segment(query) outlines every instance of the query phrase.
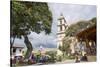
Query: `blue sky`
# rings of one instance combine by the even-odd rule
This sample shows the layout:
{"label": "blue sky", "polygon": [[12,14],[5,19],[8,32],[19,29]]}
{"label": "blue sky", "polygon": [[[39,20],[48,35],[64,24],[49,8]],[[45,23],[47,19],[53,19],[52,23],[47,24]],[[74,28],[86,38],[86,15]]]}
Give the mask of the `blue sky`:
{"label": "blue sky", "polygon": [[[53,16],[52,26],[52,30],[50,34],[51,35],[47,35],[43,32],[42,32],[39,34],[38,34],[34,32],[31,32],[33,33],[29,35],[29,38],[33,46],[36,48],[39,46],[40,46],[40,44],[44,46],[44,47],[48,47],[49,49],[50,46],[55,48],[56,46],[57,40],[56,36],[57,30],[57,24],[58,20],[57,20],[60,16],[61,12],[62,13],[66,20],[68,24],[69,25],[74,23],[80,20],[88,20],[94,17],[96,17],[96,6],[94,5],[82,5],[68,4],[54,3],[48,3],[48,4]],[[15,42],[16,45],[21,46],[25,46],[24,41],[24,39],[16,39]]]}

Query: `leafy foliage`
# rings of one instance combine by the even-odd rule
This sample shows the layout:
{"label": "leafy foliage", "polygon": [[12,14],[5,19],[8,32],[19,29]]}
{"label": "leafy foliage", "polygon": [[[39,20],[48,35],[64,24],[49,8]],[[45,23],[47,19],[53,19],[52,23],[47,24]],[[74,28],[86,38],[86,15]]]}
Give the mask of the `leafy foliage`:
{"label": "leafy foliage", "polygon": [[64,37],[63,41],[63,45],[58,47],[60,48],[59,49],[67,54],[69,52],[71,40],[70,40],[66,38],[66,40]]}
{"label": "leafy foliage", "polygon": [[91,26],[96,25],[96,17],[92,18],[91,20],[87,21],[80,21],[76,23],[69,26],[69,27],[66,31],[66,36],[72,36],[76,34],[78,32],[86,28]]}
{"label": "leafy foliage", "polygon": [[20,1],[11,1],[11,36],[14,37],[12,36],[17,36],[19,39],[21,36],[22,35],[27,34],[31,31],[33,31],[39,33],[42,31],[45,31],[46,33],[50,33],[51,29],[52,15],[47,4],[47,3],[34,2]]}
{"label": "leafy foliage", "polygon": [[[30,57],[32,50],[33,50],[32,45],[27,36],[29,34],[30,34],[31,31],[39,33],[42,31],[45,31],[47,35],[48,34],[52,31],[51,30],[52,14],[50,11],[47,3],[34,2],[22,1],[14,1],[16,0],[10,2],[11,4],[11,19],[10,38],[15,38],[13,39],[17,38],[21,38],[21,36],[24,36],[24,42],[27,48],[27,51],[25,55],[25,59],[28,59]],[[11,49],[13,44],[13,43],[10,42],[11,46]]]}
{"label": "leafy foliage", "polygon": [[56,59],[56,56],[57,52],[55,51],[48,51],[47,50],[46,55],[49,55],[50,56],[49,61],[50,62],[54,63]]}
{"label": "leafy foliage", "polygon": [[97,19],[96,17],[93,18],[89,21],[91,21],[91,25],[96,25]]}

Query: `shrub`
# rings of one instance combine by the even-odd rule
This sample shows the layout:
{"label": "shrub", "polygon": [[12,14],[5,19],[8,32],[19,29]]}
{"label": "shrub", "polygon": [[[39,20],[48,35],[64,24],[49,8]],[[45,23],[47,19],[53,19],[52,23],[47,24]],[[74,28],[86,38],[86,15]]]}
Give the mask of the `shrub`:
{"label": "shrub", "polygon": [[48,51],[47,50],[46,55],[49,55],[50,56],[48,60],[48,62],[54,63],[56,60],[56,51]]}

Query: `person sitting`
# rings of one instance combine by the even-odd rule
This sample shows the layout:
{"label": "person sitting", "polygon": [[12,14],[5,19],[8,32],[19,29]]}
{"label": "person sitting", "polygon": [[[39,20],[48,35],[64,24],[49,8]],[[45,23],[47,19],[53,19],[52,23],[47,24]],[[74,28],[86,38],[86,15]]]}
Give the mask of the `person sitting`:
{"label": "person sitting", "polygon": [[88,59],[85,53],[83,57],[82,55],[81,61],[88,61]]}
{"label": "person sitting", "polygon": [[36,62],[36,58],[33,53],[32,53],[29,60],[30,64],[35,64]]}
{"label": "person sitting", "polygon": [[80,61],[77,55],[76,55],[75,59],[75,63],[81,62]]}
{"label": "person sitting", "polygon": [[43,58],[42,63],[46,63],[48,59],[46,55],[45,55],[41,58]]}
{"label": "person sitting", "polygon": [[43,56],[40,56],[39,62],[42,63],[43,63]]}

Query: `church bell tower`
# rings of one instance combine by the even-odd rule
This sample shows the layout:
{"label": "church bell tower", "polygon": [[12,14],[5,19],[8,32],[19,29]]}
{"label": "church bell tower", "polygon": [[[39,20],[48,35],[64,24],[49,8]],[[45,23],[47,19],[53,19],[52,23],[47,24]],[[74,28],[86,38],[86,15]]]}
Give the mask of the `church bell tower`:
{"label": "church bell tower", "polygon": [[57,35],[57,40],[58,38],[57,44],[57,48],[60,48],[58,47],[63,45],[63,39],[65,36],[65,32],[68,27],[67,23],[63,15],[62,13],[58,19],[57,30],[58,28]]}

